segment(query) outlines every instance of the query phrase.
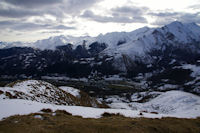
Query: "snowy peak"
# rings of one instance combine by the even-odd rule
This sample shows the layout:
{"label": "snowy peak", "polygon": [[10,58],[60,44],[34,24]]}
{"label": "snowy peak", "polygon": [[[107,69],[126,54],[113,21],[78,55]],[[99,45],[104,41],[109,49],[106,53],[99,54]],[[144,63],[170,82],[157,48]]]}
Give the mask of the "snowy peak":
{"label": "snowy peak", "polygon": [[[125,54],[131,56],[135,56],[137,55],[144,56],[146,52],[148,52],[153,49],[161,49],[161,47],[169,45],[178,46],[184,44],[184,45],[193,44],[200,42],[200,27],[197,25],[193,23],[185,24],[176,21],[176,22],[171,23],[163,27],[149,30],[147,28],[147,31],[142,34],[138,36],[134,35],[131,39],[133,39],[125,44],[127,45],[121,46],[120,45],[114,53]],[[110,50],[106,52],[107,54],[112,53],[112,50]]]}
{"label": "snowy peak", "polygon": [[55,50],[56,47],[59,46],[63,46],[68,44],[72,44],[74,49],[79,45],[83,45],[84,43],[88,44],[88,45],[92,43],[94,39],[92,37],[86,36],[79,37],[67,36],[62,35],[60,36],[51,37],[47,39],[39,40],[32,44],[32,47],[34,47],[38,48],[42,50],[48,49]]}
{"label": "snowy peak", "polygon": [[48,38],[49,39],[40,40],[32,44],[32,47],[35,47],[43,50],[46,49],[54,49],[58,46],[60,46],[68,44],[72,44],[74,49],[79,45],[85,45],[87,49],[93,43],[97,42],[99,43],[103,43],[107,44],[107,47],[115,47],[123,44],[133,40],[137,40],[140,37],[147,33],[151,29],[147,27],[142,27],[144,28],[141,28],[131,32],[114,32],[108,33],[104,35],[100,34],[100,35],[96,37],[84,36],[80,37],[66,36],[62,35]]}
{"label": "snowy peak", "polygon": [[151,29],[147,27],[143,27],[143,28],[138,29],[131,32],[116,32],[108,33],[104,35],[100,35],[96,37],[96,41],[102,43],[106,43],[110,49],[111,46],[112,47],[116,47],[118,46],[134,40],[136,40],[140,37],[141,37],[147,33],[147,32],[151,30]]}
{"label": "snowy peak", "polygon": [[[109,48],[115,48],[123,44],[130,43],[137,41],[138,39],[144,41],[141,43],[145,43],[145,41],[152,43],[156,43],[156,40],[168,39],[171,40],[181,43],[187,43],[193,41],[199,41],[200,35],[200,28],[197,24],[193,23],[183,23],[176,21],[160,28],[155,28],[157,29],[146,27],[140,28],[131,32],[114,32],[108,33],[104,35],[100,34],[100,35],[96,37],[84,36],[79,37],[67,36],[62,35],[60,36],[51,37],[47,39],[39,40],[33,43],[19,43],[21,42],[13,43],[2,43],[0,44],[0,48],[6,48],[18,46],[18,47],[23,46],[28,46],[38,48],[43,50],[46,49],[54,49],[58,46],[60,46],[68,44],[73,44],[74,49],[79,45],[85,45],[87,49],[88,47],[89,49],[89,45],[95,42],[103,43],[107,44],[108,49]],[[154,33],[158,32],[162,35],[153,38],[152,35],[150,34],[156,34]],[[169,38],[163,38],[163,36],[167,36]],[[145,37],[147,36],[151,36],[152,37]],[[144,40],[146,38],[149,40]]]}
{"label": "snowy peak", "polygon": [[167,25],[160,29],[160,31],[164,34],[171,33],[169,34],[174,35],[174,40],[179,42],[182,43],[191,43],[193,41],[199,41],[200,39],[199,40],[200,34],[200,27],[194,23],[190,23],[184,24],[180,22],[176,22],[178,21],[174,22],[173,22]]}

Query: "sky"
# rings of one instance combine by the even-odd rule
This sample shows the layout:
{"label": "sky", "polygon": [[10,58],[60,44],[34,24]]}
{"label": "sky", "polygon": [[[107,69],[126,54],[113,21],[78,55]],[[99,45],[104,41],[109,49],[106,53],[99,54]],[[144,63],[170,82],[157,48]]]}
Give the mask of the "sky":
{"label": "sky", "polygon": [[53,36],[65,35],[76,36],[96,36],[100,34],[104,34],[109,32],[132,31],[139,28],[146,26],[151,27],[159,27],[174,21],[180,21],[184,23],[188,23],[193,22],[200,24],[200,0],[129,0],[0,0],[0,41],[4,41],[11,42],[15,41],[32,42],[38,40],[44,39]]}

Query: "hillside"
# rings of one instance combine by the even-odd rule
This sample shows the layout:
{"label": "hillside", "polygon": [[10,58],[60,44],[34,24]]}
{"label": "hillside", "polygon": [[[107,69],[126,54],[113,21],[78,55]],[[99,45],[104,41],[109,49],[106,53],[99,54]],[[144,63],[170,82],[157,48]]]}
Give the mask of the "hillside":
{"label": "hillside", "polygon": [[[0,106],[3,107],[0,112],[1,118],[11,116],[11,115],[22,114],[36,113],[44,108],[48,108],[52,110],[58,110],[56,109],[64,110],[74,115],[81,116],[85,118],[99,118],[104,112],[115,113],[119,113],[127,117],[142,117],[155,118],[168,117],[191,118],[195,118],[200,116],[200,97],[186,92],[178,91],[156,92],[146,93],[142,92],[138,93],[134,93],[131,97],[132,100],[130,101],[119,95],[116,97],[111,95],[110,97],[105,97],[102,99],[98,99],[99,102],[85,93],[80,90],[65,86],[60,87],[56,87],[49,83],[43,81],[35,80],[27,80],[23,81],[17,81],[9,84],[5,87],[0,87]],[[105,102],[112,108],[110,109],[104,109],[108,105],[101,104]],[[151,97],[146,101],[141,102],[143,97],[145,99],[151,95]],[[7,113],[6,110],[11,110]],[[23,110],[24,107],[27,110]],[[102,109],[99,107],[104,107]],[[142,113],[142,115],[139,114]]]}
{"label": "hillside", "polygon": [[[105,100],[111,108],[119,108],[135,110],[139,110],[145,112],[152,112],[160,114],[164,114],[172,116],[181,117],[200,116],[200,97],[192,94],[190,93],[179,91],[168,91],[166,92],[153,92],[149,93],[149,94],[144,92],[139,94],[136,93],[131,96],[132,100],[133,101],[128,101],[128,100],[122,97],[111,96],[109,97]],[[147,101],[143,100],[143,99],[147,98],[150,97]]]}
{"label": "hillside", "polygon": [[[30,101],[36,101],[36,102],[52,104],[59,105],[72,105],[83,106],[98,107],[102,107],[104,106],[99,103],[93,98],[92,98],[85,93],[71,87],[62,87],[60,88],[53,85],[49,83],[43,81],[35,80],[26,80],[24,81],[17,81],[9,84],[5,87],[0,87],[0,98],[1,100],[6,99],[22,99]],[[77,92],[77,95],[73,95],[72,91],[73,92]],[[62,89],[64,88],[69,88],[67,89]]]}
{"label": "hillside", "polygon": [[[90,97],[85,93],[75,88],[66,86],[56,87],[49,83],[37,80],[26,80],[24,81],[17,81],[9,84],[5,87],[0,87],[0,107],[2,107],[0,111],[0,131],[6,132],[27,132],[31,131],[38,132],[64,132],[68,131],[73,132],[120,132],[152,132],[192,132],[197,133],[200,131],[199,127],[200,105],[200,97],[190,93],[179,91],[155,92],[143,93],[145,92],[136,92],[131,97],[133,102],[126,103],[124,97],[112,97],[102,99],[105,102],[112,102],[108,105],[112,108],[98,108],[107,106],[102,105],[94,99]],[[147,101],[140,99],[142,98],[146,99],[149,95],[153,95]],[[76,126],[82,127],[81,129]],[[84,107],[89,106],[91,107]]]}

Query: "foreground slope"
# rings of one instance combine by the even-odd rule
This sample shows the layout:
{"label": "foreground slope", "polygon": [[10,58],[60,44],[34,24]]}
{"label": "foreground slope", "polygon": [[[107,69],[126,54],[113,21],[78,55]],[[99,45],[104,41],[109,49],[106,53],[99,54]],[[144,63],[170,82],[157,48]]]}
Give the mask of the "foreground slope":
{"label": "foreground slope", "polygon": [[[60,88],[53,85],[49,83],[43,81],[37,80],[27,80],[23,81],[19,81],[8,84],[6,87],[0,87],[0,99],[22,99],[32,101],[36,101],[36,102],[53,104],[58,105],[78,105],[96,107],[101,107],[102,105],[95,100],[96,99],[90,97],[85,93],[75,89],[71,87],[62,87]],[[77,92],[77,95],[73,95],[73,91]],[[62,88],[70,88],[70,91],[66,89],[65,90]]]}
{"label": "foreground slope", "polygon": [[6,133],[16,132],[17,133],[37,132],[50,133],[62,133],[71,132],[76,133],[80,132],[89,133],[134,133],[172,133],[200,133],[200,119],[188,119],[166,118],[158,119],[136,118],[135,119],[129,118],[125,118],[121,116],[117,115],[113,115],[101,118],[102,119],[86,119],[79,117],[71,116],[70,114],[63,111],[57,111],[55,112],[42,114],[38,113],[22,116],[16,116],[10,117],[0,122],[0,131]]}
{"label": "foreground slope", "polygon": [[[196,95],[189,93],[181,91],[169,91],[165,92],[156,92],[156,96],[152,97],[147,101],[143,101],[141,104],[142,99],[138,98],[137,102],[129,102],[122,98],[121,99],[118,97],[111,97],[105,100],[106,101],[110,104],[107,104],[112,108],[120,109],[120,108],[136,110],[139,110],[143,112],[152,112],[160,114],[164,114],[177,117],[196,117],[200,116],[200,97]],[[136,94],[132,95],[132,100],[136,100],[138,95],[135,95]],[[144,95],[144,98],[149,96],[145,96],[144,94],[140,93],[139,96]]]}
{"label": "foreground slope", "polygon": [[[169,91],[145,103],[130,103],[126,106],[129,106],[129,109],[110,109],[97,108],[78,106],[70,106],[62,105],[48,104],[34,101],[18,99],[2,99],[0,102],[0,107],[2,107],[0,111],[0,119],[14,115],[21,114],[21,115],[26,114],[39,112],[41,110],[45,108],[48,108],[54,111],[59,109],[60,110],[64,110],[72,114],[72,115],[76,115],[81,116],[85,118],[97,118],[101,117],[102,114],[106,112],[111,113],[120,114],[127,117],[140,117],[155,118],[168,117],[189,118],[195,118],[200,116],[200,97],[195,95],[183,92],[175,91]],[[111,107],[115,108],[113,106],[113,105]],[[118,105],[119,107],[119,102]]]}
{"label": "foreground slope", "polygon": [[[138,109],[143,110],[145,110],[149,112],[156,112],[160,113],[169,114],[176,116],[189,116],[187,117],[194,116],[200,116],[200,97],[192,94],[190,93],[179,91],[168,91],[149,101],[140,105],[141,104],[136,104],[135,108],[136,107],[138,106]],[[132,105],[134,108],[134,103]]]}

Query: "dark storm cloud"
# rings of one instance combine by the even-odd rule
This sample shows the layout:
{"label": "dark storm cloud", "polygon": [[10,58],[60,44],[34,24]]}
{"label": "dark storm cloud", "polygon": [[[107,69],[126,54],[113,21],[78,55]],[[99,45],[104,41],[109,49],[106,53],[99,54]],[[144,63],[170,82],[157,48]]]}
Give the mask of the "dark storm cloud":
{"label": "dark storm cloud", "polygon": [[95,15],[92,11],[88,10],[83,13],[81,17],[86,18],[90,20],[96,21],[99,22],[106,22],[123,23],[147,23],[147,21],[145,17],[144,16],[148,10],[148,8],[144,7],[133,7],[123,6],[125,7],[120,7],[111,9],[111,12],[112,16],[107,16]]}
{"label": "dark storm cloud", "polygon": [[150,16],[156,17],[156,20],[151,24],[154,25],[164,25],[169,23],[173,21],[180,21],[186,23],[192,23],[190,22],[200,23],[200,12],[194,13],[190,13],[176,12],[172,12],[164,11],[166,12],[154,13],[149,13]]}

